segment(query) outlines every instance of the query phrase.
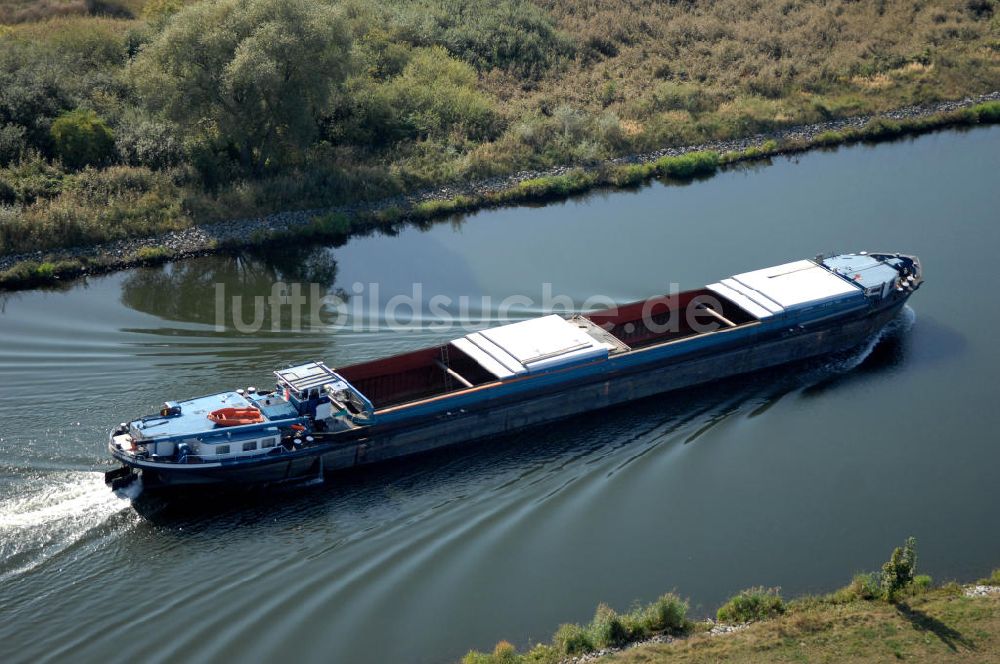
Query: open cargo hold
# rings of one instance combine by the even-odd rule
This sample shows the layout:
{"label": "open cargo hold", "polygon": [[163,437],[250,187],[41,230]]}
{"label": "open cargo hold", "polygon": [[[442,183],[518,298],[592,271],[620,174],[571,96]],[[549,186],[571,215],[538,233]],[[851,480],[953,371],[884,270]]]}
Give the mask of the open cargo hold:
{"label": "open cargo hold", "polygon": [[[586,414],[643,397],[857,346],[882,329],[922,283],[920,262],[910,255],[861,253],[791,263],[739,274],[703,288],[565,318],[553,315],[468,333],[445,344],[332,370],[318,360],[277,371],[275,391],[236,390],[165,404],[159,413],[121,424],[109,433],[109,449],[116,459],[142,473],[144,480],[170,485],[224,482],[259,483],[318,476],[329,470],[353,467],[492,436],[559,419]],[[108,480],[118,487],[129,479],[112,470]],[[238,421],[214,422],[208,415],[239,415]],[[246,414],[259,421],[244,424]]]}
{"label": "open cargo hold", "polygon": [[471,333],[444,345],[341,368],[339,373],[372,401],[376,409],[422,399],[495,381],[606,358],[611,354],[694,336],[712,327],[724,329],[755,322],[755,318],[728,300],[706,289],[702,289],[625,305],[567,319],[552,315]]}

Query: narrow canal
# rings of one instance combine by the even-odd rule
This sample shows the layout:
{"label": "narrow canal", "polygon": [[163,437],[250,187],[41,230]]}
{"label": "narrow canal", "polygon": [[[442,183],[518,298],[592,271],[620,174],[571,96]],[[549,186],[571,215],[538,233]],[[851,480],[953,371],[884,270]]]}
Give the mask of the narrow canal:
{"label": "narrow canal", "polygon": [[[1000,532],[995,528],[1000,454],[997,398],[1000,261],[1000,126],[807,154],[677,187],[656,183],[635,191],[597,194],[543,207],[494,210],[389,236],[360,237],[343,246],[235,257],[213,257],[89,279],[59,290],[0,295],[0,661],[85,659],[178,661],[226,656],[246,661],[439,662],[505,638],[521,645],[548,638],[560,622],[586,620],[601,600],[622,609],[673,588],[691,600],[694,614],[709,614],[730,593],[751,585],[781,586],[785,595],[832,590],[858,570],[874,567],[909,534],[918,537],[921,570],[939,578],[971,579],[1000,563]],[[464,333],[432,325],[443,310],[458,325],[586,306],[593,295],[620,302],[705,283],[741,271],[827,252],[864,249],[913,252],[922,258],[928,281],[879,343],[850,356],[809,363],[648,400],[478,446],[332,478],[322,485],[174,503],[111,494],[103,485],[105,430],[129,416],[148,412],[164,400],[268,382],[272,368],[318,358],[335,365],[403,351]],[[254,297],[270,297],[274,281],[302,284],[311,302],[334,293],[348,303],[332,328],[329,311],[304,307],[301,321],[282,308],[253,325]],[[410,321],[407,331],[392,330],[391,312]]]}

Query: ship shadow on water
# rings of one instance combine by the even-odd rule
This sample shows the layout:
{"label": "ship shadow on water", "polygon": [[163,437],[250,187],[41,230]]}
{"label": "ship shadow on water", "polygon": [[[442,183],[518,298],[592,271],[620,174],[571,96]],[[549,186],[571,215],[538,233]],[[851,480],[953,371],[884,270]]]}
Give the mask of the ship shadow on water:
{"label": "ship shadow on water", "polygon": [[[356,519],[359,513],[372,512],[383,514],[401,511],[418,496],[434,492],[430,502],[446,504],[475,494],[503,491],[514,484],[533,482],[580,462],[593,465],[617,454],[608,477],[659,445],[690,445],[731,416],[760,417],[792,392],[812,398],[891,374],[910,364],[915,346],[911,337],[912,311],[880,336],[859,349],[768,369],[662,395],[656,395],[599,412],[584,423],[572,420],[555,422],[473,444],[442,449],[370,466],[328,474],[323,481],[316,479],[278,486],[223,489],[204,487],[169,493],[143,491],[132,502],[133,508],[151,524],[189,532],[272,520],[277,523],[343,515]],[[955,333],[940,325],[920,323],[924,338],[919,345],[955,342]],[[926,358],[937,362],[942,356]]]}

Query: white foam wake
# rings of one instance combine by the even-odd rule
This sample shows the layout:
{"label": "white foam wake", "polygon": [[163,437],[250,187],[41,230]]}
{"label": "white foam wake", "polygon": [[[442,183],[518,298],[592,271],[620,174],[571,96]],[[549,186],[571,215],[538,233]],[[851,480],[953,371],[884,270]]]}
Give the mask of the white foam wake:
{"label": "white foam wake", "polygon": [[137,482],[123,491],[113,492],[105,485],[101,473],[69,472],[42,476],[18,482],[15,486],[8,487],[10,494],[0,502],[0,580],[27,572],[79,541],[94,528],[101,525],[111,517],[129,508],[133,499],[141,493],[141,485]]}

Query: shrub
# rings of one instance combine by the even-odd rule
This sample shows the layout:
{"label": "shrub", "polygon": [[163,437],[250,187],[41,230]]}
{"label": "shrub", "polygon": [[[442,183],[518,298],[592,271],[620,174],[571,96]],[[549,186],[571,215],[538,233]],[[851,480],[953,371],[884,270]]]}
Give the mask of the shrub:
{"label": "shrub", "polygon": [[155,22],[161,23],[174,14],[181,10],[187,4],[186,0],[146,0],[142,8],[141,14],[143,18]]}
{"label": "shrub", "polygon": [[552,646],[541,644],[536,645],[526,653],[520,654],[513,645],[506,641],[500,641],[490,653],[471,651],[462,658],[461,664],[518,664],[524,662],[549,663],[559,662],[562,658],[561,654],[554,650]]}
{"label": "shrub", "polygon": [[629,633],[621,617],[607,605],[602,603],[598,607],[588,629],[592,639],[593,644],[599,648],[616,647],[623,645],[629,640]]}
{"label": "shrub", "polygon": [[883,564],[881,572],[880,587],[883,599],[891,602],[905,589],[913,583],[916,566],[916,539],[909,536],[902,547],[896,547],[892,553],[889,561]]}
{"label": "shrub", "polygon": [[21,251],[62,246],[83,245],[129,237],[149,235],[188,226],[191,222],[182,205],[182,191],[167,173],[121,166],[100,170],[86,169],[75,175],[67,176],[22,162],[16,169],[8,169],[4,175],[9,178],[18,195],[18,214],[0,223],[0,251]]}
{"label": "shrub", "polygon": [[827,146],[840,144],[845,141],[845,135],[841,132],[830,130],[818,134],[812,141],[815,145]]}
{"label": "shrub", "polygon": [[991,17],[994,11],[994,6],[995,0],[966,0],[964,4],[966,9],[975,19],[980,20]]}
{"label": "shrub", "polygon": [[1000,568],[993,570],[990,576],[985,578],[980,579],[976,582],[980,585],[989,585],[1000,586]]}
{"label": "shrub", "polygon": [[42,280],[47,280],[52,279],[55,275],[55,263],[45,261],[38,265],[35,270],[35,273],[38,278]]}
{"label": "shrub", "polygon": [[564,197],[587,190],[596,183],[597,177],[592,173],[577,169],[563,175],[551,176],[545,176],[522,181],[512,188],[499,194],[500,200],[521,200],[555,198]]}
{"label": "shrub", "polygon": [[764,589],[763,587],[755,587],[743,591],[729,599],[717,612],[717,618],[720,622],[731,623],[743,623],[767,619],[783,613],[785,609],[784,601],[780,596],[777,588]]}
{"label": "shrub", "polygon": [[0,284],[9,287],[28,287],[52,283],[60,277],[79,273],[83,266],[78,260],[66,260],[55,262],[47,262],[21,261],[0,274]]}
{"label": "shrub", "polygon": [[13,206],[17,200],[17,192],[9,183],[2,179],[0,179],[0,206]]}
{"label": "shrub", "polygon": [[861,132],[863,137],[872,140],[895,137],[903,132],[903,128],[900,123],[883,118],[877,118],[867,122]]}
{"label": "shrub", "polygon": [[595,114],[562,103],[549,112],[548,106],[544,106],[542,115],[526,118],[514,124],[498,143],[504,147],[510,158],[529,159],[534,166],[547,166],[559,163],[592,163],[626,149],[633,149],[636,136],[637,124],[622,120],[610,111]]}
{"label": "shrub", "polygon": [[471,650],[461,659],[461,664],[492,664],[492,658],[491,654],[481,652],[473,650]]}
{"label": "shrub", "polygon": [[14,162],[23,154],[27,147],[25,136],[26,131],[24,127],[13,124],[0,125],[0,167],[3,167]]}
{"label": "shrub", "polygon": [[476,89],[477,75],[473,67],[450,56],[444,48],[435,47],[417,50],[400,75],[392,79],[375,93],[394,120],[395,129],[407,137],[420,138],[445,135],[455,130],[472,139],[487,139],[497,136],[500,130],[500,118],[495,109],[493,100]]}
{"label": "shrub", "polygon": [[599,98],[602,106],[608,106],[614,102],[617,98],[617,89],[613,81],[607,81],[599,94]]}
{"label": "shrub", "polygon": [[499,641],[496,645],[492,654],[493,660],[496,664],[515,664],[519,658],[515,647],[510,643],[506,641]]}
{"label": "shrub", "polygon": [[54,265],[54,272],[56,276],[66,276],[76,274],[80,272],[84,269],[84,263],[87,259],[80,260],[74,259],[56,261]]}
{"label": "shrub", "polygon": [[412,4],[403,0],[391,0],[386,4],[399,6],[393,18],[394,26],[403,37],[415,45],[424,46],[433,44],[445,47],[450,53],[484,71],[499,68],[529,79],[536,79],[561,58],[573,54],[572,41],[556,30],[549,13],[527,0],[496,0],[489,2],[478,0],[431,0]]}
{"label": "shrub", "polygon": [[720,157],[720,163],[728,163],[740,160],[748,160],[757,159],[775,154],[779,151],[779,146],[776,140],[770,139],[757,146],[751,146],[740,152],[730,152],[726,153]]}
{"label": "shrub", "polygon": [[678,156],[666,156],[659,159],[655,162],[655,167],[658,174],[678,180],[690,179],[698,176],[709,175],[716,171],[721,160],[718,152],[708,151],[701,152],[693,152]]}
{"label": "shrub", "polygon": [[635,641],[647,638],[655,631],[651,626],[653,619],[649,611],[649,607],[637,607],[627,613],[622,615],[621,620],[626,632],[628,641]]}
{"label": "shrub", "polygon": [[854,576],[850,585],[848,586],[849,596],[856,599],[869,600],[875,599],[881,595],[879,575],[872,573],[859,573]]}
{"label": "shrub", "polygon": [[559,652],[568,656],[575,656],[585,654],[595,650],[595,645],[588,631],[576,624],[563,624],[558,629],[553,638],[553,642]]}
{"label": "shrub", "polygon": [[[319,239],[341,239],[349,233],[352,225],[349,217],[342,213],[329,213],[313,217],[308,225],[299,227],[294,232],[304,237]],[[255,243],[259,244],[265,242],[267,238],[266,233]]]}
{"label": "shrub", "polygon": [[114,135],[105,122],[99,118],[93,110],[78,109],[59,116],[52,124],[50,131],[56,152],[65,165],[74,169],[79,169],[89,165],[102,165],[110,161],[114,151]]}
{"label": "shrub", "polygon": [[661,596],[651,605],[647,609],[647,613],[652,621],[649,626],[654,631],[665,631],[676,634],[685,630],[687,626],[686,619],[688,604],[673,593],[668,593]]}
{"label": "shrub", "polygon": [[36,153],[27,156],[8,168],[3,173],[3,179],[14,189],[16,196],[16,202],[22,205],[33,204],[36,200],[53,198],[61,192],[65,176],[62,171],[49,164]]}
{"label": "shrub", "polygon": [[630,164],[616,167],[612,170],[609,176],[609,180],[613,185],[621,187],[634,186],[640,184],[651,176],[655,168],[647,164]]}
{"label": "shrub", "polygon": [[690,83],[680,83],[669,81],[665,81],[656,86],[652,93],[652,101],[656,110],[681,110],[696,113],[714,109],[718,104],[718,100],[701,87]]}
{"label": "shrub", "polygon": [[1000,122],[1000,101],[987,102],[974,106],[972,110],[976,112],[978,118],[981,123],[995,123]]}
{"label": "shrub", "polygon": [[143,263],[152,264],[160,263],[170,259],[173,255],[172,251],[165,247],[143,246],[136,251],[133,255],[133,260]]}
{"label": "shrub", "polygon": [[[756,152],[753,147],[740,151],[726,151],[720,155],[720,165],[726,165],[746,159],[751,159],[757,157]],[[752,153],[748,154],[752,149]]]}
{"label": "shrub", "polygon": [[952,125],[974,125],[980,122],[980,115],[976,107],[970,107],[948,112],[939,113],[934,115],[923,118],[918,118],[910,121],[908,126],[916,128],[917,131],[925,131],[940,127]]}
{"label": "shrub", "polygon": [[370,216],[378,223],[384,225],[392,225],[402,220],[405,215],[404,210],[400,207],[395,205],[392,205],[375,210]]}
{"label": "shrub", "polygon": [[910,536],[902,547],[896,547],[888,561],[884,564],[879,572],[856,574],[849,585],[833,594],[830,598],[836,602],[844,601],[881,599],[892,602],[906,590],[921,591],[931,588],[932,578],[926,575],[915,576],[916,562],[916,539]]}
{"label": "shrub", "polygon": [[183,146],[176,127],[165,122],[143,117],[130,117],[118,126],[115,136],[115,147],[120,160],[129,165],[147,167],[153,169],[160,169],[180,164],[184,156]]}
{"label": "shrub", "polygon": [[686,632],[689,626],[686,619],[687,603],[671,592],[662,596],[652,603],[644,607],[638,607],[622,617],[623,623],[627,631],[629,641],[635,641],[647,638],[653,634],[663,632],[674,634],[680,634]]}
{"label": "shrub", "polygon": [[37,274],[39,266],[38,262],[28,261],[22,261],[17,263],[0,274],[0,283],[11,284],[30,284],[37,280]]}
{"label": "shrub", "polygon": [[418,219],[428,219],[440,216],[470,209],[476,205],[477,201],[474,197],[460,195],[450,199],[433,199],[421,201],[414,205],[411,211],[411,216]]}

